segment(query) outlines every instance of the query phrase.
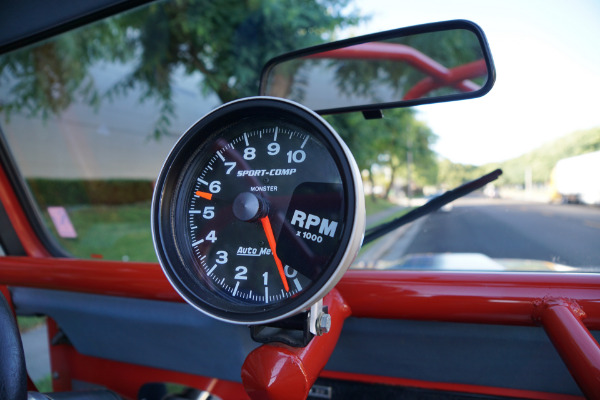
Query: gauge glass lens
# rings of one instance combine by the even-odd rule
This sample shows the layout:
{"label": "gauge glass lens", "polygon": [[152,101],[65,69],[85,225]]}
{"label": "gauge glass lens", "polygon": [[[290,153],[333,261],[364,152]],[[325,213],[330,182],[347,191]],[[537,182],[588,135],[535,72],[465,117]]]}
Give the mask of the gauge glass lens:
{"label": "gauge glass lens", "polygon": [[189,138],[174,157],[172,165],[167,161],[166,180],[177,181],[172,185],[163,185],[162,197],[169,233],[178,258],[166,271],[171,281],[188,300],[201,309],[220,318],[249,321],[275,318],[282,313],[289,313],[314,296],[334,278],[351,237],[350,231],[354,220],[354,185],[351,165],[347,162],[344,151],[328,131],[329,127],[304,116],[277,109],[262,109],[232,114],[235,118],[219,118],[193,127],[187,134]]}

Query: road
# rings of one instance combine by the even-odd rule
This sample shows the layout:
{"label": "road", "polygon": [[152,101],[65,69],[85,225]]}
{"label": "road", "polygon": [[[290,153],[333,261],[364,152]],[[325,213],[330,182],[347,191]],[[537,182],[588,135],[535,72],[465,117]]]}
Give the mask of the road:
{"label": "road", "polygon": [[600,207],[592,207],[576,205],[557,205],[529,203],[500,199],[489,199],[481,197],[471,197],[457,200],[450,212],[435,212],[416,222],[401,235],[402,243],[393,241],[383,244],[385,237],[378,241],[379,250],[375,252],[380,259],[392,261],[409,254],[426,253],[481,253],[493,258],[508,258],[542,260],[577,267],[600,267]]}

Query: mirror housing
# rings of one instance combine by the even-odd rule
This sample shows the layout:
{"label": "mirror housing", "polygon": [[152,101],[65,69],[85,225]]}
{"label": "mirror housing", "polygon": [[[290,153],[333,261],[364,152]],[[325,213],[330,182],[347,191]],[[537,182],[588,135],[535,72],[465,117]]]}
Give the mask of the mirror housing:
{"label": "mirror housing", "polygon": [[320,45],[292,52],[273,58],[263,67],[259,91],[260,95],[287,98],[303,104],[321,114],[330,114],[357,111],[361,111],[367,116],[377,117],[383,109],[403,107],[473,98],[485,95],[493,86],[495,79],[495,69],[485,35],[479,26],[467,20],[453,20],[392,30]]}

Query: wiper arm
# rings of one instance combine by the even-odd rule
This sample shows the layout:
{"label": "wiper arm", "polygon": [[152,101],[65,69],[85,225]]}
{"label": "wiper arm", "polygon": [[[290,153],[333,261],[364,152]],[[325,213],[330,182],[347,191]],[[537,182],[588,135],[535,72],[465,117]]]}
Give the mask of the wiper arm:
{"label": "wiper arm", "polygon": [[464,184],[454,189],[450,190],[439,196],[432,199],[424,205],[417,208],[396,219],[367,230],[363,241],[363,245],[368,243],[394,230],[423,216],[439,209],[445,205],[476,190],[497,179],[502,173],[502,169],[498,169],[477,179]]}

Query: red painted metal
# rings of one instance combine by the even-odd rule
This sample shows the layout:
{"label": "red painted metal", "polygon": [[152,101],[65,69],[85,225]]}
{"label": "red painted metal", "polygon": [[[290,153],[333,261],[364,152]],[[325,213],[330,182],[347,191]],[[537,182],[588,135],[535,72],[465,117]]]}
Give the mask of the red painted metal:
{"label": "red painted metal", "polygon": [[120,296],[184,302],[172,287],[167,280],[159,265],[154,263],[125,262],[55,258],[2,257],[0,261],[0,283],[15,286],[21,286]]}
{"label": "red painted metal", "polygon": [[434,382],[400,378],[361,374],[342,372],[330,371],[324,370],[319,377],[375,384],[380,384],[443,391],[473,394],[495,396],[513,397],[523,399],[550,400],[581,400],[585,398],[581,396],[559,394],[535,391],[473,385],[441,382]]}
{"label": "red painted metal", "polygon": [[546,332],[574,378],[588,399],[600,399],[600,347],[582,322],[582,318],[585,318],[585,313],[576,302],[563,299],[546,299],[539,307],[539,318]]}
{"label": "red painted metal", "polygon": [[310,389],[327,362],[337,343],[344,321],[350,314],[350,310],[337,290],[333,289],[324,299],[324,305],[328,306],[332,321],[331,331],[322,336],[317,336],[304,348],[295,348],[281,344],[269,344],[261,346],[250,353],[243,364],[241,376],[245,388],[252,400],[281,399],[292,400],[296,399],[301,400],[307,397]]}
{"label": "red painted metal", "polygon": [[[526,325],[536,325],[536,311],[546,298],[567,298],[579,305],[587,315],[583,321],[562,306],[549,306],[542,314],[540,320],[584,392],[598,384],[598,346],[585,328],[600,330],[600,275],[588,274],[466,273],[446,272],[368,271],[349,271],[337,287],[355,317],[431,320],[460,322]],[[0,284],[23,286],[173,301],[182,301],[167,281],[158,265],[150,263],[134,263],[50,258],[33,231],[3,170],[0,167],[0,199],[29,257],[0,257]],[[89,359],[61,346],[52,346],[52,369],[61,370],[67,366],[68,374],[60,375],[55,383],[57,389],[67,389],[71,378],[87,380],[113,387],[122,387],[132,374],[138,374],[136,382],[146,382],[150,379],[160,380],[159,376],[170,377],[179,382],[198,378],[189,375],[96,359],[96,365]],[[289,353],[290,360],[303,359],[303,366],[316,374],[318,364],[327,360],[314,361],[309,346],[302,355]],[[331,333],[318,339],[334,338]],[[288,356],[278,356],[281,361]],[[595,397],[598,392],[588,392]]]}
{"label": "red painted metal", "polygon": [[578,302],[588,315],[584,322],[591,329],[600,329],[600,275],[594,274],[530,273],[467,273],[453,272],[361,271],[355,270],[347,273],[337,286],[340,292],[352,310],[353,316],[392,319],[404,319],[515,325],[536,325],[533,315],[536,303],[547,297],[568,297]]}
{"label": "red painted metal", "polygon": [[[350,270],[336,287],[352,310],[354,316],[393,319],[434,320],[441,321],[522,325],[536,325],[533,315],[536,303],[547,297],[568,297],[578,302],[586,312],[585,324],[591,329],[600,329],[600,274],[532,273],[479,273]],[[1,257],[0,262],[0,284],[44,288],[130,297],[175,301],[183,301],[170,285],[158,264],[88,260],[17,257]]]}
{"label": "red painted metal", "polygon": [[[184,385],[200,390],[205,390],[223,399],[236,399],[245,400],[249,398],[240,383],[228,381],[185,373],[126,363],[110,360],[87,356],[79,353],[70,345],[66,344],[51,346],[51,363],[54,376],[53,385],[55,391],[67,391],[72,389],[71,384],[72,379],[107,387],[124,397],[131,400],[138,399],[138,392],[141,386],[151,382],[174,383]],[[49,320],[51,334],[57,333],[56,326],[53,321]]]}
{"label": "red painted metal", "polygon": [[[438,88],[451,85],[461,81],[487,75],[487,67],[484,60],[480,58],[480,60],[453,68],[448,71],[449,72],[448,77],[443,80],[437,80],[431,77],[425,78],[416,84],[404,95],[403,100],[409,100],[418,99],[425,96],[429,92]],[[479,87],[472,89],[476,91]]]}
{"label": "red painted metal", "polygon": [[415,49],[409,46],[400,44],[379,42],[371,42],[343,48],[328,51],[305,57],[308,58],[323,58],[369,60],[384,60],[405,62],[439,82],[445,82],[444,85],[453,85],[458,89],[465,92],[473,91],[480,88],[471,81],[457,82],[453,80],[449,69]]}
{"label": "red painted metal", "polygon": [[[72,389],[71,384],[72,377],[71,372],[71,362],[69,358],[69,351],[74,348],[68,344],[52,344],[49,347],[50,355],[51,371],[53,391],[69,391]],[[59,329],[54,320],[48,317],[46,321],[47,325],[48,337],[50,344],[52,340],[59,332]]]}
{"label": "red painted metal", "polygon": [[15,194],[2,166],[0,166],[0,199],[12,225],[20,240],[27,254],[31,257],[46,257],[50,255],[48,251],[44,247],[35,234]]}

